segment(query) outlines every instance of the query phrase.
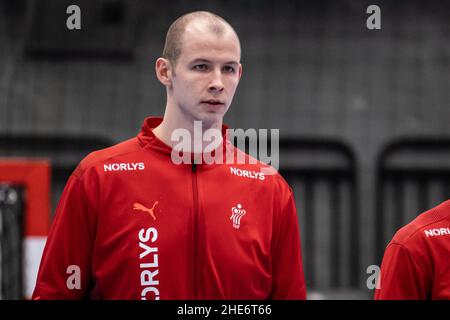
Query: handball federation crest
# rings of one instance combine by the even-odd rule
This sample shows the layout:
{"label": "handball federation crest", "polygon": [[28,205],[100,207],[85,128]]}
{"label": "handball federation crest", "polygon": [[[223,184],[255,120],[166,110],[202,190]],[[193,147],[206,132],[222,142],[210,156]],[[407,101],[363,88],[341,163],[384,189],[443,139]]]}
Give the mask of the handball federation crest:
{"label": "handball federation crest", "polygon": [[241,204],[237,204],[237,206],[232,208],[232,214],[230,218],[233,222],[233,227],[237,229],[241,228],[240,227],[240,221],[242,217],[246,214],[246,210],[242,209],[242,205]]}

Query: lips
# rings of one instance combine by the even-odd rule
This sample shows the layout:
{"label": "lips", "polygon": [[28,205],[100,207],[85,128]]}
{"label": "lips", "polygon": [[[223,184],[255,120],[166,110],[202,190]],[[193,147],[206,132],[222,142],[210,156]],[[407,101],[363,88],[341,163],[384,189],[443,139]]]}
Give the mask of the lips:
{"label": "lips", "polygon": [[224,105],[224,103],[222,101],[213,99],[209,99],[211,100],[205,100],[201,102],[209,105],[218,105],[216,106]]}

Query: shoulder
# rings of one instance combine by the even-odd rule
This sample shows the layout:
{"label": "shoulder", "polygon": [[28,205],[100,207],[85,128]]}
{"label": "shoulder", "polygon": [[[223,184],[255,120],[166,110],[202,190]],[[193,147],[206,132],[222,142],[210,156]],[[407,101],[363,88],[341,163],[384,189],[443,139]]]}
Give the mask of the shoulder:
{"label": "shoulder", "polygon": [[80,177],[87,171],[100,165],[101,167],[104,163],[113,159],[118,160],[122,157],[138,151],[142,150],[142,148],[138,141],[136,137],[134,137],[109,147],[91,152],[83,159],[80,162],[73,174],[78,177]]}
{"label": "shoulder", "polygon": [[443,265],[442,260],[448,253],[446,244],[450,236],[450,228],[449,224],[450,210],[450,201],[446,201],[429,210],[422,213],[409,223],[397,231],[393,238],[386,249],[382,265],[382,271],[390,280],[383,280],[384,283],[397,283],[400,278],[405,285],[411,282],[412,273],[418,275],[420,280],[427,286],[433,277],[435,271]]}
{"label": "shoulder", "polygon": [[288,198],[291,196],[292,190],[288,183],[276,168],[261,161],[244,152],[238,148],[234,147],[237,155],[237,159],[240,159],[237,164],[233,164],[229,166],[230,170],[232,174],[244,177],[252,177],[256,181],[260,188],[278,196],[284,195]]}
{"label": "shoulder", "polygon": [[410,249],[427,241],[434,237],[445,235],[450,235],[450,225],[449,221],[450,217],[450,200],[448,200],[431,209],[422,213],[412,221],[397,231],[391,242],[393,244],[398,244]]}

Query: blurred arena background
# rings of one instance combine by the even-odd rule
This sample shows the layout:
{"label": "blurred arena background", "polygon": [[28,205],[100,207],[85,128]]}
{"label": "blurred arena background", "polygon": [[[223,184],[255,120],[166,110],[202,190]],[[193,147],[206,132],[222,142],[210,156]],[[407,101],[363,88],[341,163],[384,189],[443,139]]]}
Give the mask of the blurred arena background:
{"label": "blurred arena background", "polygon": [[[149,115],[162,115],[165,107],[165,91],[154,76],[154,61],[162,51],[166,31],[172,21],[184,13],[196,10],[209,10],[222,16],[234,26],[241,39],[244,73],[233,103],[225,119],[232,128],[280,128],[280,171],[292,185],[295,191],[301,229],[304,265],[310,299],[372,299],[373,291],[367,288],[368,265],[380,265],[384,248],[396,229],[410,221],[419,213],[450,197],[450,76],[450,1],[366,1],[354,0],[280,1],[258,0],[229,1],[59,0],[0,0],[0,157],[3,162],[14,161],[18,158],[30,161],[47,159],[51,170],[51,191],[48,196],[52,215],[68,175],[87,153],[131,137],[139,131],[143,118]],[[26,249],[38,254],[40,247],[25,247],[24,214],[27,204],[27,188],[0,174],[0,297],[4,299],[26,298],[32,288],[34,271],[27,267]],[[75,3],[81,7],[82,30],[69,32],[66,27],[66,7]],[[381,30],[366,29],[367,7],[376,3],[381,9]],[[45,184],[32,178],[30,183]]]}

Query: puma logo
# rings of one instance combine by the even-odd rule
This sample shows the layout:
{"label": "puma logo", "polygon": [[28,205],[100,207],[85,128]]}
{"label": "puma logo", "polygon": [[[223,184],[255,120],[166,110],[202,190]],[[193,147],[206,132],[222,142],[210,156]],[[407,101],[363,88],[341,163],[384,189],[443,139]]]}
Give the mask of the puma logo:
{"label": "puma logo", "polygon": [[143,205],[139,203],[134,203],[133,208],[133,210],[138,210],[142,211],[147,212],[152,216],[154,220],[156,220],[155,213],[154,215],[154,210],[155,206],[160,202],[156,201],[151,209],[149,209]]}

